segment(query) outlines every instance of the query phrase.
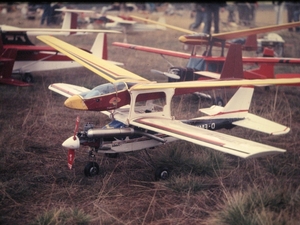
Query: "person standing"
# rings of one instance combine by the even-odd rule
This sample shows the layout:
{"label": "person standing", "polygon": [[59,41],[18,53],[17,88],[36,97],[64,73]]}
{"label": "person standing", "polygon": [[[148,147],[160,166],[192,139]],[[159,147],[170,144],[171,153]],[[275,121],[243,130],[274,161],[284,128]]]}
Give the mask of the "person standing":
{"label": "person standing", "polygon": [[43,25],[46,20],[47,27],[48,26],[49,26],[51,22],[52,10],[51,4],[46,2],[46,3],[43,4],[43,13],[41,19],[41,25]]}
{"label": "person standing", "polygon": [[191,24],[190,23],[189,29],[191,30],[195,30],[199,28],[201,24],[202,23],[206,24],[207,20],[206,9],[206,4],[195,3],[193,7],[192,13],[195,13],[195,22]]}
{"label": "person standing", "polygon": [[207,4],[206,11],[207,19],[204,27],[204,31],[202,32],[209,34],[211,33],[211,28],[212,22],[213,20],[214,26],[214,33],[219,33],[219,13],[220,9],[224,9],[226,7],[226,3],[218,2],[220,3],[215,3]]}

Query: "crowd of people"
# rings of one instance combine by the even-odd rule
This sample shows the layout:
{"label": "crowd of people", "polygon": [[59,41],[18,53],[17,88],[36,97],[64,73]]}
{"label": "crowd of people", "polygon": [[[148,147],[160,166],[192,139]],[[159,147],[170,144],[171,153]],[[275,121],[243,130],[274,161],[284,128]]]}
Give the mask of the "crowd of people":
{"label": "crowd of people", "polygon": [[[194,30],[198,29],[202,23],[204,24],[203,33],[211,34],[212,23],[214,23],[214,33],[219,33],[219,12],[221,11],[228,10],[228,22],[232,22],[237,23],[241,25],[249,26],[253,23],[255,16],[254,12],[256,7],[256,3],[250,3],[244,2],[242,3],[236,2],[233,4],[227,5],[226,1],[222,2],[219,1],[218,3],[195,3],[193,7],[191,15],[195,17],[195,22],[189,25],[189,29]],[[237,21],[235,13],[236,9],[238,12],[238,16],[239,20]]]}
{"label": "crowd of people", "polygon": [[[255,12],[258,6],[258,3],[254,1],[252,2],[248,2],[236,1],[228,5],[225,1],[223,2],[220,1],[215,3],[193,3],[191,15],[196,20],[188,26],[190,30],[197,30],[203,23],[203,28],[202,32],[205,33],[210,34],[211,32],[212,23],[214,23],[214,33],[219,33],[219,12],[226,10],[228,11],[227,23],[234,23],[239,25],[251,27],[255,26]],[[272,4],[276,7],[281,7],[287,10],[287,17],[288,22],[296,22],[300,21],[300,3],[298,2],[273,1]],[[300,32],[300,26],[295,28],[289,28],[289,31],[293,31]],[[279,18],[279,12],[277,16]]]}
{"label": "crowd of people", "polygon": [[61,17],[61,12],[55,10],[61,8],[61,3],[57,2],[52,4],[48,2],[47,2],[42,5],[43,13],[41,19],[41,24],[42,26],[45,22],[48,27],[51,24],[58,24]]}

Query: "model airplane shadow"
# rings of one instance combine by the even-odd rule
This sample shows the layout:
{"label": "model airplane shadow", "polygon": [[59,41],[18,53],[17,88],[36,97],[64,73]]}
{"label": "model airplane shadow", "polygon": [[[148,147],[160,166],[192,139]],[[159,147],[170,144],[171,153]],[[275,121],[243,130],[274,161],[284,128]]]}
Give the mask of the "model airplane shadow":
{"label": "model airplane shadow", "polygon": [[[86,88],[69,84],[59,83],[50,85],[49,89],[69,98],[64,103],[67,108],[90,111],[99,111],[109,116],[113,120],[104,127],[97,128],[88,123],[83,131],[78,132],[79,126],[79,118],[77,118],[74,134],[64,142],[63,146],[69,149],[68,156],[68,167],[72,168],[75,157],[75,150],[79,149],[81,145],[90,147],[91,160],[86,166],[84,170],[86,176],[92,176],[99,173],[99,166],[95,160],[95,153],[113,154],[153,148],[177,140],[183,140],[242,158],[250,158],[285,152],[287,150],[202,128],[219,129],[224,127],[240,125],[272,134],[282,134],[290,131],[287,127],[267,120],[248,113],[249,106],[253,91],[249,86],[300,84],[300,78],[264,79],[247,80],[243,79],[216,79],[201,81],[196,81],[157,83],[146,79],[125,69],[109,63],[78,48],[53,37],[47,36],[38,36],[39,39],[71,58],[110,82],[106,84],[102,84],[90,90]],[[171,111],[171,103],[173,96],[191,93],[204,89],[208,89],[224,87],[239,87],[248,86],[239,90],[231,101],[223,109],[218,107],[204,110],[211,116],[182,121],[175,119]],[[169,175],[169,169],[161,166],[155,173],[157,179],[166,179]],[[225,60],[222,73],[232,73],[232,57]],[[236,102],[236,98],[240,99],[242,94],[248,96],[246,102]],[[267,123],[269,129],[257,127],[256,123]],[[240,54],[237,53],[235,61],[241,61],[236,65],[242,65]],[[242,66],[234,69],[234,73],[242,73]]]}

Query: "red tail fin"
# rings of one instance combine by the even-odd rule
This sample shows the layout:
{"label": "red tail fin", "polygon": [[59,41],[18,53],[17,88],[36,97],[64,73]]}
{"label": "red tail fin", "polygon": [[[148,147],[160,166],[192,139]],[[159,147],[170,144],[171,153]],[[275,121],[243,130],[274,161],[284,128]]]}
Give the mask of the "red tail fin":
{"label": "red tail fin", "polygon": [[231,44],[229,47],[227,55],[221,74],[220,78],[222,79],[231,78],[243,78],[243,72],[242,53],[242,48],[240,44]]}
{"label": "red tail fin", "polygon": [[243,45],[243,49],[246,50],[250,51],[257,50],[257,36],[255,35],[251,35],[247,37],[246,40],[245,44]]}

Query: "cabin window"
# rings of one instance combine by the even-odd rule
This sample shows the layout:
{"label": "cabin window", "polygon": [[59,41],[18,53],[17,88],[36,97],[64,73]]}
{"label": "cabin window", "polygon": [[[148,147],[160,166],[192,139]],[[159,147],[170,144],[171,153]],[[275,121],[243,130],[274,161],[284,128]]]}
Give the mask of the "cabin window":
{"label": "cabin window", "polygon": [[116,93],[123,90],[127,88],[126,84],[123,82],[118,82],[114,83],[108,83],[100,85],[87,92],[81,93],[80,95],[84,98],[91,98],[103,95],[111,94],[112,93]]}

